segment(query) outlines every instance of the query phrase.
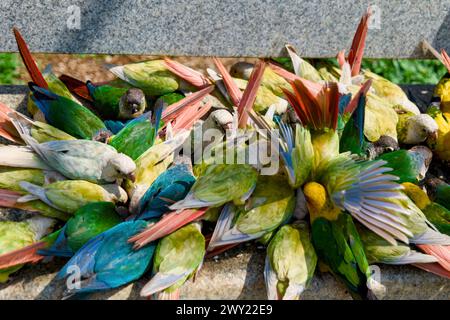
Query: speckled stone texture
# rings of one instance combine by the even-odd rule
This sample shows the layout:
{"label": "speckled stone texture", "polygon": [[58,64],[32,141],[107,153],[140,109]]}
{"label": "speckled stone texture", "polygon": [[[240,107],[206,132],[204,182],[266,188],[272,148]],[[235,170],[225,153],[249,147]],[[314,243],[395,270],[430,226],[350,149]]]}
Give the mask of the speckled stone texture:
{"label": "speckled stone texture", "polygon": [[[181,299],[266,299],[266,294],[263,274],[265,250],[254,244],[244,244],[213,259],[207,259],[194,282],[190,282],[183,287],[181,293]],[[381,282],[388,289],[384,299],[450,299],[450,281],[414,268],[406,266],[389,266],[381,265]],[[6,284],[0,284],[0,300],[9,299],[60,299],[64,296],[65,283],[53,279],[56,273],[64,264],[64,259],[56,259],[52,262],[33,265],[28,265],[12,275],[12,279]],[[330,275],[317,272],[310,286],[303,294],[303,299],[351,299],[345,287]],[[147,275],[137,282],[121,288],[103,293],[91,295],[89,299],[140,299],[139,294],[141,289],[149,279]],[[0,86],[0,102],[4,103],[21,111],[25,111],[27,87],[23,86]],[[24,218],[24,213],[18,210],[8,210],[0,208],[0,219],[11,219],[16,220]],[[408,90],[408,94],[414,94],[421,97],[425,100],[430,91],[430,87],[418,86],[410,86]]]}
{"label": "speckled stone texture", "polygon": [[[367,39],[366,57],[423,57],[419,42],[426,39],[436,47],[450,50],[450,0],[421,1],[387,0],[368,1],[364,0],[343,0],[339,1],[319,0],[283,0],[277,1],[245,0],[169,0],[159,1],[111,0],[107,1],[85,0],[40,0],[1,0],[0,5],[0,51],[17,51],[11,28],[15,26],[19,27],[34,52],[156,54],[210,56],[275,56],[280,54],[285,43],[293,43],[303,57],[333,57],[339,50],[348,49],[360,18],[369,4],[377,6],[374,11],[375,19]],[[78,6],[80,14],[79,29],[72,27],[77,25],[77,8],[69,6]]]}

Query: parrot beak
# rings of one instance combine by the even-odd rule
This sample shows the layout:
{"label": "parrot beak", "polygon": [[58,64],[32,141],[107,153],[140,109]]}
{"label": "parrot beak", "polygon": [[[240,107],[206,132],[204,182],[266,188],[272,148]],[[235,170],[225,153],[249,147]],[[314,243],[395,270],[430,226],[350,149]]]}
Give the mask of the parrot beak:
{"label": "parrot beak", "polygon": [[431,133],[430,133],[428,137],[428,140],[432,142],[436,142],[436,141],[438,137],[438,133],[439,132],[435,131]]}
{"label": "parrot beak", "polygon": [[233,123],[231,122],[226,124],[223,126],[223,127],[225,131],[230,130],[234,129],[233,128]]}
{"label": "parrot beak", "polygon": [[135,174],[134,173],[133,171],[132,173],[130,173],[126,176],[128,180],[133,181],[131,182],[135,182],[136,178]]}

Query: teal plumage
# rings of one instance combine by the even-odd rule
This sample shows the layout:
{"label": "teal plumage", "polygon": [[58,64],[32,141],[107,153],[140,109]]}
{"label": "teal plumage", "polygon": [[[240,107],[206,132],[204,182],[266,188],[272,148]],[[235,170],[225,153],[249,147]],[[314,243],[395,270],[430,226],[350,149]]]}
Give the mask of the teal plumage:
{"label": "teal plumage", "polygon": [[138,220],[136,221],[130,221],[121,223],[99,235],[87,242],[70,260],[60,271],[57,275],[57,279],[62,279],[72,274],[72,268],[78,267],[81,273],[80,288],[75,288],[68,291],[68,295],[75,294],[90,293],[119,287],[138,279],[147,271],[150,266],[155,248],[154,242],[138,250],[134,250],[128,239],[135,234],[141,231],[148,225],[146,221]]}

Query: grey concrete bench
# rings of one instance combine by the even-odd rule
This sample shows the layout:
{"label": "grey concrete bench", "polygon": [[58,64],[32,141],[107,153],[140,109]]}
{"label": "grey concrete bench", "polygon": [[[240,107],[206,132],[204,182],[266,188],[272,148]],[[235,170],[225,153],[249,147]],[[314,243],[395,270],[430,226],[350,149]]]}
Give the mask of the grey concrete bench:
{"label": "grey concrete bench", "polygon": [[[326,1],[245,1],[186,0],[168,1],[104,1],[34,1],[3,0],[0,4],[0,51],[17,51],[10,28],[17,26],[29,43],[32,52],[152,54],[215,56],[279,56],[284,43],[293,43],[303,57],[332,57],[338,50],[350,47],[352,36],[361,15],[369,3],[365,1],[340,1],[336,4]],[[450,1],[421,2],[417,1],[378,0],[375,15],[367,40],[366,57],[425,57],[419,43],[425,38],[435,47],[450,50]],[[187,299],[266,299],[263,275],[264,250],[253,244],[245,244],[221,255],[216,259],[207,259],[195,283],[190,282],[183,287],[181,297]],[[450,281],[408,266],[396,267],[381,265],[381,281],[387,288],[386,299],[450,299]],[[53,277],[63,264],[64,260],[56,260],[50,263],[25,267],[14,275],[11,282],[0,286],[0,299],[60,299],[65,284],[54,282]],[[312,284],[303,294],[303,299],[351,299],[345,288],[330,275],[317,272]],[[27,88],[23,86],[0,86],[0,101],[21,111],[25,110]],[[149,278],[145,277],[135,283],[120,289],[94,295],[94,299],[138,299],[140,290]],[[432,95],[430,86],[406,86],[405,90],[423,109]],[[0,209],[0,218],[17,216],[21,213]]]}

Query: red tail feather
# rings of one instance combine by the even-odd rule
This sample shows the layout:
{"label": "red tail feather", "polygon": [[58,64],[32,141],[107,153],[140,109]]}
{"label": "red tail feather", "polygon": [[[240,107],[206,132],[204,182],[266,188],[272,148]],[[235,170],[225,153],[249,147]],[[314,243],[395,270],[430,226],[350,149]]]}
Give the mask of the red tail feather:
{"label": "red tail feather", "polygon": [[197,103],[195,108],[193,110],[189,110],[193,108],[190,108],[183,113],[178,116],[175,121],[175,125],[173,125],[173,131],[175,135],[179,130],[184,129],[188,130],[192,127],[195,122],[201,118],[210,110],[212,106],[212,102],[209,101],[204,105],[200,102]]}
{"label": "red tail feather", "polygon": [[263,60],[259,60],[254,67],[241,100],[238,107],[239,123],[239,128],[243,128],[246,126],[248,119],[248,111],[252,108],[255,101],[258,89],[259,89],[266,65],[266,64]]}
{"label": "red tail feather", "polygon": [[372,83],[372,79],[368,79],[363,85],[347,106],[344,111],[346,113],[353,113],[356,108],[357,108],[359,100],[362,95],[366,95]]}
{"label": "red tail feather", "polygon": [[138,249],[144,246],[149,243],[165,236],[177,230],[187,224],[199,218],[206,212],[207,208],[203,208],[199,209],[186,209],[180,212],[172,212],[164,216],[161,220],[154,224],[149,227],[142,232],[130,238],[127,242],[134,242],[134,248]]}
{"label": "red tail feather", "polygon": [[0,270],[26,263],[36,263],[45,258],[36,252],[47,247],[47,242],[38,242],[33,244],[17,250],[0,255]]}
{"label": "red tail feather", "polygon": [[16,111],[1,103],[0,104],[0,136],[10,141],[16,143],[21,144],[23,143],[21,138],[11,121],[11,120],[8,114],[12,112],[13,113],[17,112]]}
{"label": "red tail feather", "polygon": [[166,57],[164,59],[166,67],[173,73],[182,79],[190,83],[194,86],[198,88],[203,88],[207,86],[211,85],[211,81],[207,78],[201,73],[170,59]]}
{"label": "red tail feather", "polygon": [[69,90],[72,93],[84,99],[92,102],[93,100],[90,94],[85,82],[82,81],[67,75],[63,74],[59,78],[66,86]]}
{"label": "red tail feather", "polygon": [[32,80],[35,83],[39,86],[48,89],[48,85],[42,74],[38,68],[25,41],[18,30],[19,29],[13,28],[13,30],[21,57]]}
{"label": "red tail feather", "polygon": [[437,275],[445,278],[450,279],[450,271],[447,270],[437,263],[433,263],[421,264],[417,263],[412,265],[414,266],[421,269],[426,271]]}
{"label": "red tail feather", "polygon": [[349,53],[348,60],[352,70],[351,75],[354,76],[358,75],[360,73],[362,58],[363,56],[368,29],[368,25],[369,19],[372,13],[370,7],[369,8],[366,13],[362,17],[355,34],[352,42],[351,49]]}
{"label": "red tail feather", "polygon": [[450,72],[450,58],[444,49],[442,49],[441,52],[442,61],[445,67],[447,68],[448,72]]}
{"label": "red tail feather", "polygon": [[289,82],[293,82],[296,80],[300,79],[300,77],[286,70],[280,66],[272,62],[268,62],[269,67],[277,74],[282,77]]}
{"label": "red tail feather", "polygon": [[450,272],[450,246],[436,245],[416,245],[425,253],[431,255],[437,258],[438,260],[439,265],[440,265],[445,269]]}
{"label": "red tail feather", "polygon": [[219,59],[214,57],[213,60],[220,73],[222,76],[223,81],[228,93],[232,101],[232,102],[235,106],[239,106],[243,94],[234,81],[228,71]]}
{"label": "red tail feather", "polygon": [[164,110],[162,116],[162,120],[165,122],[171,121],[177,117],[184,107],[191,106],[196,103],[202,100],[203,98],[214,90],[214,86],[211,85],[187,96],[181,100],[171,105]]}

